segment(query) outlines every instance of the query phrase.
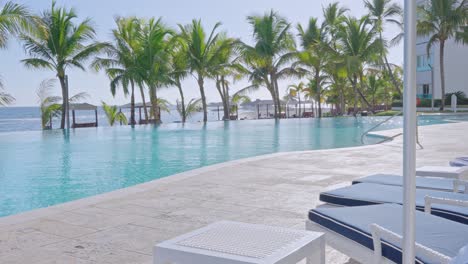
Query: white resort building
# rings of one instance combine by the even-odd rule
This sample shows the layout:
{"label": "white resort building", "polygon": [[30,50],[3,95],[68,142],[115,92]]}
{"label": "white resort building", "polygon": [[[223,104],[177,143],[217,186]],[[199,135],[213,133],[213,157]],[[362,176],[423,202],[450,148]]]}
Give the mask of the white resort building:
{"label": "white resort building", "polygon": [[[417,94],[418,98],[435,99],[441,99],[442,95],[441,90],[440,63],[440,46],[437,44],[432,46],[428,54],[427,50],[428,36],[421,36],[417,38],[417,46],[416,50],[417,54]],[[458,43],[453,39],[449,39],[445,44],[444,54],[445,70],[445,81],[446,93],[451,93],[461,91],[468,95],[468,72],[467,68],[468,62],[468,45],[465,45]],[[417,4],[423,4],[425,0],[419,0]]]}

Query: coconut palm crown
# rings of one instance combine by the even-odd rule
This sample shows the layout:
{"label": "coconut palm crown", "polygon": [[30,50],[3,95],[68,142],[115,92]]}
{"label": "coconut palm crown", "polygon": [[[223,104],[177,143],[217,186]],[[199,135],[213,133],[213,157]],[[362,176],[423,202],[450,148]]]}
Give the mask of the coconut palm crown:
{"label": "coconut palm crown", "polygon": [[[437,43],[439,46],[440,73],[442,98],[445,98],[445,65],[444,61],[445,51],[445,45],[447,40],[454,38],[463,42],[464,37],[462,32],[465,32],[465,40],[466,38],[466,29],[468,22],[468,0],[429,0],[427,5],[418,6],[418,14],[419,18],[417,24],[417,32],[419,36],[428,36],[427,49],[427,54],[430,55],[432,47]],[[443,99],[441,105],[441,110],[444,110],[445,102]]]}
{"label": "coconut palm crown", "polygon": [[98,53],[107,45],[105,43],[95,42],[95,31],[90,19],[86,19],[79,23],[73,23],[77,19],[77,15],[74,9],[68,9],[61,7],[57,7],[55,1],[53,1],[50,9],[42,13],[40,20],[44,28],[33,33],[27,32],[20,37],[24,43],[24,47],[30,57],[22,61],[26,67],[36,69],[46,69],[54,71],[60,82],[62,93],[62,98],[61,129],[65,128],[66,104],[68,96],[68,82],[66,76],[67,69],[74,68],[85,70],[84,62]]}

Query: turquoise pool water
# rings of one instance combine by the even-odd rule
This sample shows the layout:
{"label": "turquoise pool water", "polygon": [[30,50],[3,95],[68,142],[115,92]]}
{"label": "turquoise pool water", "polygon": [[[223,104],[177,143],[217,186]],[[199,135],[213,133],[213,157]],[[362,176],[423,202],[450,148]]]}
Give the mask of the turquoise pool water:
{"label": "turquoise pool water", "polygon": [[[0,133],[0,216],[5,216],[37,208],[45,207],[130,186],[204,166],[231,160],[278,152],[348,147],[361,145],[360,137],[363,132],[386,117],[369,117],[367,118],[343,118],[268,120],[224,122],[211,122],[206,125],[198,124],[169,124],[156,127],[151,126],[79,129],[66,133],[59,131]],[[420,125],[445,123],[447,119],[467,119],[463,117],[434,117],[425,116],[420,118]],[[402,118],[396,118],[379,129],[386,129],[401,127]],[[370,144],[381,140],[381,138],[369,137],[366,141]]]}

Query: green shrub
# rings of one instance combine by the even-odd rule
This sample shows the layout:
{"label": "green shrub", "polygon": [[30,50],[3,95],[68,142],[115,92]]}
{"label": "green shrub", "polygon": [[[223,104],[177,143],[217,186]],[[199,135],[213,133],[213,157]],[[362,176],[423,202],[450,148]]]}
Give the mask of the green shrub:
{"label": "green shrub", "polygon": [[403,105],[403,104],[402,100],[394,100],[392,103],[392,107],[402,107]]}
{"label": "green shrub", "polygon": [[450,93],[446,93],[445,100],[445,104],[447,105],[451,105],[451,98],[454,93],[457,97],[457,105],[468,105],[468,98],[467,98],[465,93],[461,91],[457,91],[459,92]]}
{"label": "green shrub", "polygon": [[[418,107],[431,107],[431,99],[420,99],[420,105],[419,103]],[[403,107],[403,102],[400,100],[395,100],[397,101],[393,101],[392,106],[393,107]],[[441,99],[435,99],[434,102],[434,107],[440,107],[441,103]]]}

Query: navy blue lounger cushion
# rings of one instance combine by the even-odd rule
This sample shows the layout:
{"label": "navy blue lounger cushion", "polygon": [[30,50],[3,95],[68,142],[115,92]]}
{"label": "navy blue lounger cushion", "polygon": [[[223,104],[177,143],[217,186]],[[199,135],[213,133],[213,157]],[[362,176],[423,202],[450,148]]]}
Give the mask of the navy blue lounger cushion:
{"label": "navy blue lounger cushion", "polygon": [[449,162],[450,166],[455,167],[463,167],[468,166],[468,161],[463,159],[458,159],[458,158],[454,160]]}
{"label": "navy blue lounger cushion", "polygon": [[[416,176],[416,187],[419,189],[428,189],[444,191],[453,192],[453,185],[454,179],[438,178],[428,177],[424,177]],[[388,185],[397,186],[403,186],[403,177],[399,175],[387,174],[376,174],[354,180],[352,184],[365,183],[372,183]],[[465,190],[460,190],[461,193]]]}
{"label": "navy blue lounger cushion", "polygon": [[[373,243],[370,229],[370,225],[374,223],[398,234],[402,235],[402,216],[403,207],[395,204],[384,204],[382,205],[376,205],[356,207],[324,208],[318,208],[314,209],[309,212],[309,219],[327,229],[354,241],[372,250],[373,250]],[[434,216],[421,212],[416,212],[416,242],[445,255],[454,258],[464,246],[468,244],[468,226]],[[390,244],[386,242],[382,245],[382,252],[383,256],[397,263],[401,263],[402,259],[401,244]],[[416,263],[432,263],[416,252],[417,259]]]}
{"label": "navy blue lounger cushion", "polygon": [[[330,204],[345,206],[358,206],[388,203],[402,204],[403,191],[403,187],[370,183],[362,183],[320,193],[320,200]],[[432,207],[432,214],[465,224],[468,224],[468,208],[466,207],[448,205],[434,204]],[[458,200],[468,201],[468,195],[466,194],[446,192],[420,189],[416,189],[416,205],[418,210],[424,210],[425,201],[424,198],[428,196]]]}

